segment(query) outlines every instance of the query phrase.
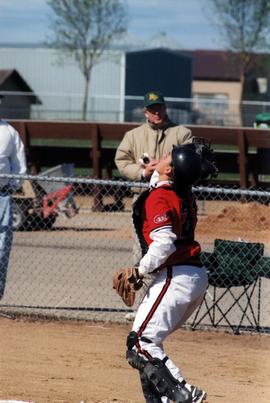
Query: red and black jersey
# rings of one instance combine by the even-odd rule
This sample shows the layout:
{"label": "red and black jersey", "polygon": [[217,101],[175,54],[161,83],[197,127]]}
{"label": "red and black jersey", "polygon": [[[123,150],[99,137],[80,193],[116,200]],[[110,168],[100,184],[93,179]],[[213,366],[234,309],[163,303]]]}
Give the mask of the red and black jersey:
{"label": "red and black jersey", "polygon": [[200,245],[194,239],[194,232],[197,221],[197,209],[195,197],[191,192],[187,193],[184,197],[180,197],[175,191],[172,186],[168,184],[155,188],[149,192],[140,210],[141,218],[141,233],[148,247],[152,242],[149,234],[153,231],[158,231],[162,228],[170,227],[177,238],[175,242],[176,250],[168,259],[163,266],[177,264],[199,264],[198,256],[201,250]]}

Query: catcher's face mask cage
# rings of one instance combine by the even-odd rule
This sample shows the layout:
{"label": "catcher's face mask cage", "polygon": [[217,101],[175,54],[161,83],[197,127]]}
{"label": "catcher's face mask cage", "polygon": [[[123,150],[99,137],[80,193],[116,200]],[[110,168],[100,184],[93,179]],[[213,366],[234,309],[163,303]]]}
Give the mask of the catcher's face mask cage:
{"label": "catcher's face mask cage", "polygon": [[211,142],[203,138],[198,138],[198,137],[193,139],[193,143],[192,143],[195,147],[196,153],[200,156],[201,162],[201,173],[200,177],[196,183],[196,184],[201,183],[205,183],[206,181],[217,177],[218,173],[218,168],[217,168],[213,150],[211,148]]}

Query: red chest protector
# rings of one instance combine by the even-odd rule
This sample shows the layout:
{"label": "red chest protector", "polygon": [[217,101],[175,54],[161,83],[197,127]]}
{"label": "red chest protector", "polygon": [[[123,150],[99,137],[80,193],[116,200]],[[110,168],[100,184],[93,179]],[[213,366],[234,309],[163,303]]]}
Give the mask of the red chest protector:
{"label": "red chest protector", "polygon": [[175,234],[177,238],[175,242],[176,250],[162,266],[177,264],[191,264],[200,265],[199,256],[201,249],[199,244],[194,239],[194,232],[197,220],[197,208],[195,198],[193,194],[189,192],[184,195],[178,195],[172,186],[165,185],[152,190],[147,190],[141,194],[135,203],[133,209],[133,222],[141,247],[143,256],[147,252],[149,245],[153,242],[149,235],[153,231],[158,231],[159,229],[169,227]]}

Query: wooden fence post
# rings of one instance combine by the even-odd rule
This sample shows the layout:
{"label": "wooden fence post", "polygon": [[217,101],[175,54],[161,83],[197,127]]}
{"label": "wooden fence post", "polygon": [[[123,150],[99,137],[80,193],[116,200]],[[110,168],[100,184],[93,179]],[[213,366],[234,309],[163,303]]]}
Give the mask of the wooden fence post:
{"label": "wooden fence post", "polygon": [[[100,135],[97,124],[93,124],[92,126],[91,124],[91,131],[92,149],[90,153],[90,157],[92,158],[93,176],[95,178],[102,178],[102,170],[100,158],[101,152],[101,142]],[[95,211],[102,211],[103,207],[101,190],[98,185],[93,185],[93,205],[92,210]]]}
{"label": "wooden fence post", "polygon": [[90,152],[90,157],[92,158],[93,176],[95,178],[101,178],[101,170],[100,157],[100,153],[101,143],[97,125],[92,123],[91,128],[91,133],[92,149]]}
{"label": "wooden fence post", "polygon": [[248,171],[247,167],[248,153],[248,147],[247,140],[245,134],[243,130],[239,129],[237,132],[238,143],[239,151],[239,162],[238,160],[239,165],[240,183],[240,187],[243,188],[247,188],[248,186]]}

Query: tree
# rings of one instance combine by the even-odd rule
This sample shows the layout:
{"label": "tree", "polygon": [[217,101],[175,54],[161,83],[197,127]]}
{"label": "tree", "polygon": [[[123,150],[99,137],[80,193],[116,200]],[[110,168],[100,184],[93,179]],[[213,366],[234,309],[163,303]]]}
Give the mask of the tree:
{"label": "tree", "polygon": [[221,30],[221,33],[227,46],[231,51],[239,53],[240,59],[240,64],[239,66],[242,79],[244,78],[253,61],[252,54],[257,51],[265,50],[269,45],[266,38],[269,37],[270,29],[270,0],[209,0],[212,2],[214,13],[218,16],[219,26]]}
{"label": "tree", "polygon": [[[214,14],[216,14],[219,28],[226,46],[228,50],[233,51],[227,56],[228,64],[238,69],[241,83],[241,99],[249,95],[249,86],[252,81],[247,79],[253,75],[256,70],[264,71],[267,67],[260,64],[265,64],[265,59],[259,56],[256,52],[261,52],[270,47],[268,42],[270,31],[270,0],[209,0],[212,2]],[[242,117],[242,122],[246,125],[247,106],[241,103],[239,106],[239,111]]]}
{"label": "tree", "polygon": [[49,45],[62,51],[73,55],[85,79],[85,85],[82,110],[82,119],[86,121],[91,73],[93,67],[98,61],[104,51],[115,37],[126,31],[126,10],[121,0],[47,0],[48,5],[50,6],[53,12],[51,18],[51,27],[53,34],[53,39],[49,41]]}

